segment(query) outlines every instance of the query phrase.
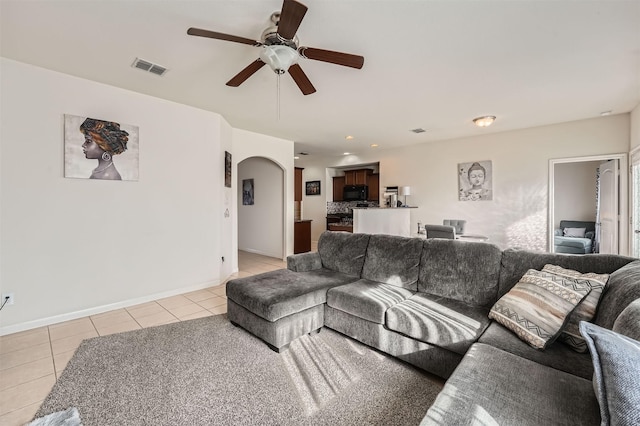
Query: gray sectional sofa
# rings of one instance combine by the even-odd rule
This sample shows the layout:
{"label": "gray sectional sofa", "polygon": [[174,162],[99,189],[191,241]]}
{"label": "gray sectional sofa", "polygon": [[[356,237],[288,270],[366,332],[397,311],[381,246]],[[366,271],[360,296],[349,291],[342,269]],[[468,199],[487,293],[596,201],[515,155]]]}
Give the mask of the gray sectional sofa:
{"label": "gray sectional sofa", "polygon": [[328,327],[448,380],[433,406],[426,413],[423,424],[600,424],[600,413],[592,385],[593,364],[589,353],[578,353],[558,341],[543,351],[535,349],[499,324],[489,319],[488,313],[497,300],[509,291],[529,269],[541,269],[548,263],[585,273],[611,274],[593,323],[637,339],[640,335],[640,260],[617,255],[572,255],[543,253],[514,249],[503,250],[489,243],[433,239],[424,240],[385,235],[352,234],[326,231],[319,239],[317,252],[288,256],[286,269],[234,280],[227,283],[228,314],[229,320],[259,337],[277,351],[285,350],[296,337]]}

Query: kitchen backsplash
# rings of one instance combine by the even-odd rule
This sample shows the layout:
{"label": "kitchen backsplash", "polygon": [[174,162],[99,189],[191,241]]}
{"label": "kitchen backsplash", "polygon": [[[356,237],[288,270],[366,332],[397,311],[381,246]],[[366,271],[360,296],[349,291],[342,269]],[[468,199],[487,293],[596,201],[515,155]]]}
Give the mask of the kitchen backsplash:
{"label": "kitchen backsplash", "polygon": [[351,213],[351,209],[359,206],[363,208],[365,203],[369,207],[379,207],[379,203],[371,201],[367,202],[359,201],[345,201],[341,202],[327,202],[327,214],[346,213]]}

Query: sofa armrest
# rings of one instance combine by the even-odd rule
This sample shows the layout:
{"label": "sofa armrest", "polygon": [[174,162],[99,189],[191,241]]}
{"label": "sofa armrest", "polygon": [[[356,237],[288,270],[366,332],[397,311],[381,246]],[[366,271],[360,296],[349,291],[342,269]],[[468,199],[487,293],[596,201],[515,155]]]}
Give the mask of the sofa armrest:
{"label": "sofa armrest", "polygon": [[559,228],[556,228],[554,232],[554,236],[563,236],[563,230]]}
{"label": "sofa armrest", "polygon": [[287,268],[292,271],[297,272],[304,272],[323,268],[321,260],[319,253],[315,252],[306,252],[308,253],[303,253],[291,255],[287,257]]}
{"label": "sofa armrest", "polygon": [[591,231],[589,231],[585,233],[585,238],[591,239],[593,241],[595,236],[595,232]]}

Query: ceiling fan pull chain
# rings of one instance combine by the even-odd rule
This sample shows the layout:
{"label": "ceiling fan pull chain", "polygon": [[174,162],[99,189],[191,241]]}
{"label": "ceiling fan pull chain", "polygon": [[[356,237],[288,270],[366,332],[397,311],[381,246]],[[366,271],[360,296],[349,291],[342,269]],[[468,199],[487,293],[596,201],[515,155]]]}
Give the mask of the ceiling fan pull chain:
{"label": "ceiling fan pull chain", "polygon": [[280,80],[281,74],[277,74],[277,119],[279,122],[280,118]]}

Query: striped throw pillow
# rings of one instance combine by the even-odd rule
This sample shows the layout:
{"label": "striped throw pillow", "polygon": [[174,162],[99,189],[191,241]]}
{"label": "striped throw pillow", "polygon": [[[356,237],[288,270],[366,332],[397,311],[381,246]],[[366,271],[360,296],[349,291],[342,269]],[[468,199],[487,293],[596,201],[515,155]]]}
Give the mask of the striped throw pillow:
{"label": "striped throw pillow", "polygon": [[569,345],[574,350],[581,353],[587,352],[587,345],[579,329],[579,325],[580,321],[591,321],[595,315],[598,303],[609,278],[609,274],[603,274],[589,273],[583,274],[577,271],[563,268],[555,265],[547,264],[541,270],[566,278],[574,278],[583,283],[592,289],[589,293],[570,315],[566,325],[558,339]]}
{"label": "striped throw pillow", "polygon": [[490,311],[489,318],[493,319],[515,333],[521,339],[535,348],[543,350],[557,338],[566,322],[569,315],[591,290],[589,286],[574,278],[560,276],[552,273],[530,269],[511,290],[496,302]]}

